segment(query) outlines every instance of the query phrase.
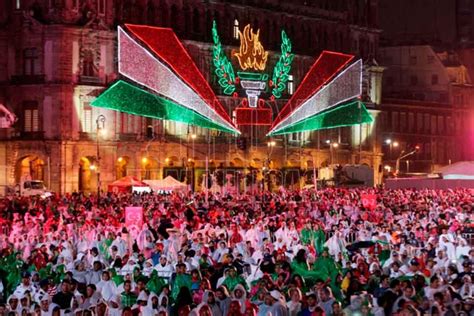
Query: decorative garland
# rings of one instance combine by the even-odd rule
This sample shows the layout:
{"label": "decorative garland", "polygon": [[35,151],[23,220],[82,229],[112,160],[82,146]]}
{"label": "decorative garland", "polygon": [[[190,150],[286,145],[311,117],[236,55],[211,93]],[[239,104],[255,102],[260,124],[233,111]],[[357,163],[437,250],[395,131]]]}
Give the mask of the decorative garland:
{"label": "decorative garland", "polygon": [[212,32],[214,45],[213,48],[213,63],[215,67],[215,74],[217,75],[219,84],[223,89],[224,94],[230,95],[234,92],[236,88],[235,86],[236,80],[233,68],[231,63],[225,54],[221,44],[217,30],[216,22],[213,20],[213,25]]}
{"label": "decorative garland", "polygon": [[281,35],[282,37],[281,51],[281,55],[274,69],[272,79],[271,85],[273,86],[272,93],[275,98],[281,98],[282,94],[286,87],[286,84],[289,78],[289,73],[291,69],[291,65],[294,58],[294,54],[290,52],[292,48],[291,43],[285,31],[282,31]]}

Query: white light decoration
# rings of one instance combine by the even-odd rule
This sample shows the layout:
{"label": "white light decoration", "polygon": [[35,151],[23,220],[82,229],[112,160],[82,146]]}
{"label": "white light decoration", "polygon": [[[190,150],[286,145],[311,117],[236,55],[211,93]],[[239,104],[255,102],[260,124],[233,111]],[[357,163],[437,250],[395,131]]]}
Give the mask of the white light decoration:
{"label": "white light decoration", "polygon": [[269,134],[274,133],[280,130],[291,126],[303,120],[313,116],[321,112],[344,102],[355,98],[361,95],[362,91],[362,82],[361,78],[362,68],[362,61],[358,59],[358,61],[349,66],[331,81],[306,101],[288,117],[284,119],[269,132]]}
{"label": "white light decoration", "polygon": [[265,88],[266,84],[264,81],[242,80],[240,82],[242,87],[244,88],[248,99],[249,105],[249,107],[254,108],[258,107],[257,106],[258,98],[261,93]]}
{"label": "white light decoration", "polygon": [[240,134],[238,130],[226,121],[219,115],[191,88],[186,84],[164,64],[162,63],[149,52],[133,39],[120,27],[118,29],[118,40],[119,44],[118,51],[118,57],[119,73],[125,76],[139,84],[148,88],[172,100],[177,103],[198,113],[208,118],[217,124]]}

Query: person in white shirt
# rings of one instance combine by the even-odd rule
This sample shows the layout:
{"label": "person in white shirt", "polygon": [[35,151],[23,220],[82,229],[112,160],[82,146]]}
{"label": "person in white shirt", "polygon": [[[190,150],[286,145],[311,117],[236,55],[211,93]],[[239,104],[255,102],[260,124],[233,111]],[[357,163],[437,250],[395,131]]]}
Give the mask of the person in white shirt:
{"label": "person in white shirt", "polygon": [[109,271],[104,271],[102,274],[102,278],[100,282],[97,283],[96,287],[98,292],[100,292],[103,298],[107,301],[108,301],[118,294],[117,289],[117,287],[113,280],[111,280]]}
{"label": "person in white shirt", "polygon": [[166,256],[164,256],[162,255],[159,260],[159,263],[153,268],[158,272],[158,276],[161,277],[162,277],[168,280],[170,279],[172,274],[173,274],[174,270],[171,264],[169,264],[167,259]]}
{"label": "person in white shirt", "polygon": [[30,273],[28,272],[23,272],[21,275],[22,279],[21,282],[16,288],[14,292],[17,297],[23,296],[27,290],[30,294],[33,298],[36,294],[36,288],[32,283],[30,277]]}
{"label": "person in white shirt", "polygon": [[432,301],[434,300],[434,294],[438,292],[440,292],[444,290],[444,288],[441,284],[439,277],[436,275],[435,275],[431,277],[429,286],[425,287],[424,291],[427,298]]}

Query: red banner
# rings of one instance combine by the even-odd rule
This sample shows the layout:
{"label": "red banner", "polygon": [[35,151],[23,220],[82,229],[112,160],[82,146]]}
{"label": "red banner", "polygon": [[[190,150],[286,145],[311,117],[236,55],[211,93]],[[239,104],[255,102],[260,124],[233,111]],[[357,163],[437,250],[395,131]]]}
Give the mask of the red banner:
{"label": "red banner", "polygon": [[373,210],[375,209],[377,205],[377,201],[376,196],[375,194],[361,194],[362,205],[366,208]]}
{"label": "red banner", "polygon": [[125,210],[125,222],[127,227],[136,226],[141,229],[143,222],[143,208],[141,207],[126,207]]}

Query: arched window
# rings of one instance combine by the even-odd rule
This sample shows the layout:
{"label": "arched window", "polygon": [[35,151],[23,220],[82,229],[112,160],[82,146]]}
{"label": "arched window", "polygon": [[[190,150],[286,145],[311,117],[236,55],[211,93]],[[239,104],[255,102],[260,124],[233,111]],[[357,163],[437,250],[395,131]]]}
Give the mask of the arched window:
{"label": "arched window", "polygon": [[239,21],[236,19],[234,19],[233,32],[233,38],[235,39],[239,39]]}

